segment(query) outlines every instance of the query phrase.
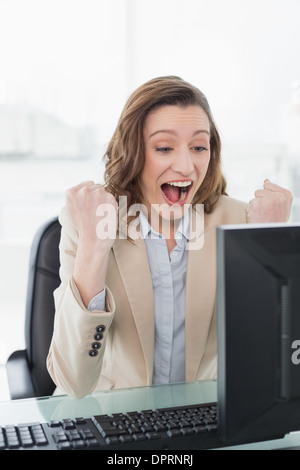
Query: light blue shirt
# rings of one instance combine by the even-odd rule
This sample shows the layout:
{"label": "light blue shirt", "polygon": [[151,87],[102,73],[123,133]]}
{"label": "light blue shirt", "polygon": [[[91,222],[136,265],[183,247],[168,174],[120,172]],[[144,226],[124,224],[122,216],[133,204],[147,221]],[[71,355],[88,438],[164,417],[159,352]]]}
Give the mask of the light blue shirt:
{"label": "light blue shirt", "polygon": [[[188,253],[187,246],[189,235],[189,214],[188,211],[178,226],[175,237],[176,245],[169,256],[165,237],[153,230],[145,216],[141,212],[140,217],[141,233],[145,240],[149,264],[153,287],[155,315],[155,333],[154,356],[153,384],[180,382],[185,381],[185,313],[186,291],[186,277]],[[89,310],[103,310],[105,305],[105,290],[92,299],[88,307]]]}

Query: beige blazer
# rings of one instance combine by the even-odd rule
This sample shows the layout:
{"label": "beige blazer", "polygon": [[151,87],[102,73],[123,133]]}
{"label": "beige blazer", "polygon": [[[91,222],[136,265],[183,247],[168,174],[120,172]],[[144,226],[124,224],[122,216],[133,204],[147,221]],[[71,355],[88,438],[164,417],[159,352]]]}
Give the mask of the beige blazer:
{"label": "beige blazer", "polygon": [[[78,235],[67,212],[64,208],[60,215],[62,233],[60,246],[61,266],[60,272],[61,284],[54,294],[56,309],[53,336],[47,360],[48,370],[59,390],[78,398],[85,396],[95,390],[151,385],[152,381],[154,348],[154,305],[152,283],[149,268],[145,243],[141,238],[133,244],[125,239],[116,239],[110,254],[107,277],[106,311],[89,312],[84,306],[72,278],[73,269],[78,240]],[[215,378],[217,372],[216,292],[216,226],[224,224],[246,223],[245,204],[223,195],[211,214],[205,215],[204,234],[204,244],[201,249],[189,251],[186,284],[186,381]],[[104,337],[98,341],[102,345],[95,356],[90,356],[91,345],[95,340],[94,335],[100,332]]]}

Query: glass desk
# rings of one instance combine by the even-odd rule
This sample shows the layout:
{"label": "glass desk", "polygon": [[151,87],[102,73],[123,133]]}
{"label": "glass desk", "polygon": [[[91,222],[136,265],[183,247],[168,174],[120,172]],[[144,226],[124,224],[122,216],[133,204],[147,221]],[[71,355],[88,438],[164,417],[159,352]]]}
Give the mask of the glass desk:
{"label": "glass desk", "polygon": [[[217,386],[216,381],[200,381],[177,384],[154,386],[96,392],[82,399],[74,399],[65,395],[0,402],[0,426],[15,425],[22,423],[40,422],[44,423],[53,420],[59,420],[79,417],[88,418],[94,415],[119,413],[127,411],[137,411],[190,404],[217,402]],[[300,433],[292,433],[282,439],[236,446],[232,447],[226,447],[226,449],[276,449],[300,446]]]}

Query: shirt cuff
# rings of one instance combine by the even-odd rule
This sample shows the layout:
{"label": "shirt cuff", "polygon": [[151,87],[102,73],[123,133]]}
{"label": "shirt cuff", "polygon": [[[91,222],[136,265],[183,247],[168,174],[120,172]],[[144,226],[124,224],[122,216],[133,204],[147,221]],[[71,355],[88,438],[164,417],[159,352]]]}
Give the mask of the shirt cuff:
{"label": "shirt cuff", "polygon": [[106,288],[104,288],[101,292],[94,297],[93,298],[90,302],[88,306],[88,310],[92,312],[96,310],[105,310],[105,302],[106,292]]}

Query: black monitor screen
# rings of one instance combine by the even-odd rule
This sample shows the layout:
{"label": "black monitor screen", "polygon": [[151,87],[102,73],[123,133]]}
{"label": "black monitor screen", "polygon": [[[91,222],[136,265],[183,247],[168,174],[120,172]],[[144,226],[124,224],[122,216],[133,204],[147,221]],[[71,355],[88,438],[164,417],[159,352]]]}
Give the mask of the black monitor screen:
{"label": "black monitor screen", "polygon": [[226,441],[246,441],[277,438],[293,430],[300,430],[300,225],[268,224],[264,225],[250,225],[222,226],[217,228],[217,264],[218,364],[218,401],[220,430]]}

